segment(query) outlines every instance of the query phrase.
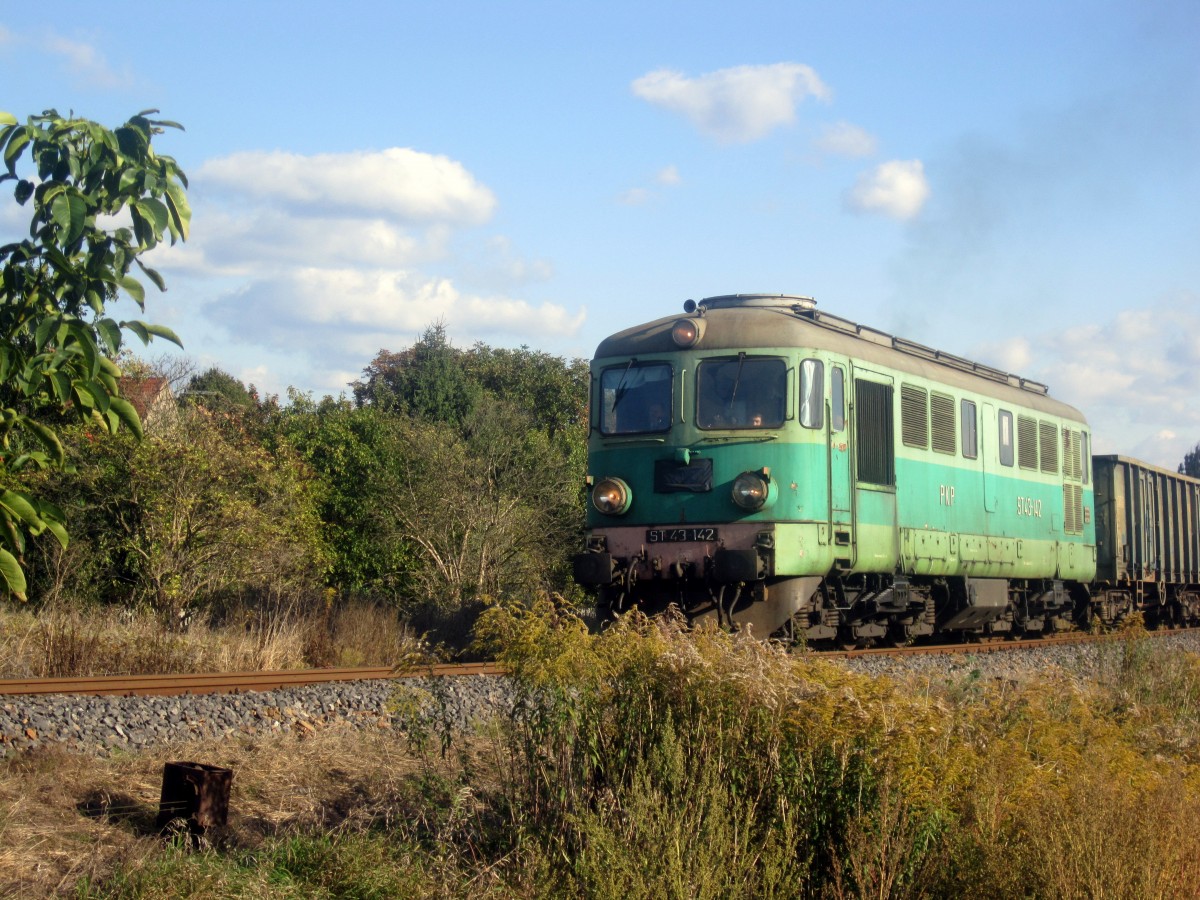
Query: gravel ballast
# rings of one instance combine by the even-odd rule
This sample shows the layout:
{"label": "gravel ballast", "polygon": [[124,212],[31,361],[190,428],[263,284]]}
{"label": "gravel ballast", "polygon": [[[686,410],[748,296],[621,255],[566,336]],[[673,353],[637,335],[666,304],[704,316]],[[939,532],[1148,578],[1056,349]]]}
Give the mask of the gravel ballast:
{"label": "gravel ballast", "polygon": [[[191,740],[290,732],[312,732],[326,728],[391,729],[415,740],[438,740],[444,732],[470,729],[477,722],[512,711],[513,693],[506,678],[494,676],[462,676],[330,683],[260,692],[145,697],[11,696],[0,698],[0,757],[52,743],[86,754],[101,755],[142,750]],[[1092,680],[1118,668],[1126,648],[1122,640],[982,652],[836,658],[835,663],[869,676],[911,677],[951,684],[970,679],[1019,681],[1056,668],[1081,680]],[[1200,632],[1153,637],[1154,646],[1200,653]]]}
{"label": "gravel ballast", "polygon": [[54,742],[79,752],[106,755],[192,740],[240,735],[250,736],[282,732],[311,732],[331,727],[394,729],[414,739],[436,739],[445,730],[466,730],[480,718],[507,711],[512,703],[508,680],[497,676],[460,676],[451,678],[417,678],[328,683],[260,692],[136,697],[101,697],[70,695],[11,696],[0,698],[0,756]]}

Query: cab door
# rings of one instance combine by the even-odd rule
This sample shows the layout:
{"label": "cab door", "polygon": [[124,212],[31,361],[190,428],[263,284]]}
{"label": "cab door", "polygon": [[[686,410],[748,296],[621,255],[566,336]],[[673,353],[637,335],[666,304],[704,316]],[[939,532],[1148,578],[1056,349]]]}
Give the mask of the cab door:
{"label": "cab door", "polygon": [[898,562],[897,504],[896,500],[894,382],[891,376],[855,367],[852,374],[854,379],[853,406],[851,417],[854,475],[853,501],[854,505],[855,570],[866,572],[893,572]]}
{"label": "cab door", "polygon": [[835,535],[840,531],[845,531],[852,525],[850,444],[847,416],[845,368],[834,364],[831,368],[828,426],[829,450],[830,515],[832,529]]}

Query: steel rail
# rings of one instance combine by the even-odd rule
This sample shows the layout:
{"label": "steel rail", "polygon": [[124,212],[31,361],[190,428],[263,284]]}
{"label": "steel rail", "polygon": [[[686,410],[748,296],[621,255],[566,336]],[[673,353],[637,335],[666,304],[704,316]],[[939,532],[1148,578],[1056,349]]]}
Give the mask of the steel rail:
{"label": "steel rail", "polygon": [[[505,669],[494,662],[416,665],[404,667],[363,667],[172,675],[129,675],[77,678],[0,679],[0,696],[71,694],[133,696],[158,695],[178,695],[270,690],[284,687],[359,680],[476,675],[494,676],[504,674]],[[1068,633],[1029,639],[1002,638],[957,643],[837,650],[811,650],[812,656],[830,659],[875,656],[944,655],[991,653],[1077,644],[1113,642],[1125,639],[1126,635],[1115,633],[1098,635]],[[1148,637],[1185,633],[1186,629],[1159,629],[1143,633]]]}
{"label": "steel rail", "polygon": [[[876,647],[845,650],[813,651],[815,656],[840,658],[855,658],[868,656],[942,655],[992,653],[1001,653],[1014,650],[1047,648],[1067,645],[1096,643],[1101,644],[1118,642],[1127,639],[1129,635],[1119,632],[1096,634],[1066,632],[1059,634],[1030,638],[1011,639],[1006,637],[998,637],[977,641],[927,645],[919,644],[896,647]],[[1138,636],[1157,637],[1188,633],[1191,629],[1156,629],[1140,632]]]}
{"label": "steel rail", "polygon": [[401,667],[365,667],[221,673],[154,675],[129,675],[69,678],[0,679],[0,696],[57,694],[138,696],[153,695],[177,695],[271,690],[284,687],[359,680],[503,674],[503,668],[493,663],[451,663]]}

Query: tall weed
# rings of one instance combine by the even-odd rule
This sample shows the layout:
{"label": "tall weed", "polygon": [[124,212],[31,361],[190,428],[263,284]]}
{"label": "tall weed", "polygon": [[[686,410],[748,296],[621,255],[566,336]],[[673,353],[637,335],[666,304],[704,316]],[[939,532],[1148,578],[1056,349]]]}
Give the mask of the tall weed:
{"label": "tall weed", "polygon": [[579,624],[542,606],[531,611],[492,611],[481,624],[481,635],[512,668],[521,688],[522,710],[510,731],[512,820],[557,861],[563,884],[598,895],[726,896],[744,891],[789,894],[840,889],[855,895],[883,883],[892,897],[918,894],[923,861],[941,847],[958,766],[953,756],[923,753],[923,746],[948,740],[943,712],[921,696],[899,694],[887,682],[874,682],[744,637],[713,631],[689,632],[677,622],[627,618],[596,638]]}

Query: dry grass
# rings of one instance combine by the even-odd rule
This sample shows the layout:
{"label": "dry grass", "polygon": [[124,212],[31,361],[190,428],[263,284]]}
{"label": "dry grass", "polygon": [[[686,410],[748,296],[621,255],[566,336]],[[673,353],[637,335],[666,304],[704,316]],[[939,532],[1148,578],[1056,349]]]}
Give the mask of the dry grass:
{"label": "dry grass", "polygon": [[[74,892],[80,884],[102,884],[119,872],[123,881],[133,881],[163,865],[173,851],[154,831],[164,762],[183,758],[234,769],[229,826],[219,840],[220,857],[247,854],[302,834],[361,834],[373,829],[409,828],[423,814],[413,800],[418,782],[452,783],[461,771],[460,758],[436,759],[412,754],[392,732],[375,734],[335,729],[304,737],[274,736],[260,740],[183,745],[162,752],[100,760],[51,750],[27,754],[0,764],[0,896],[41,896]],[[162,896],[174,896],[172,885],[162,884]],[[211,895],[221,896],[219,885],[213,884]]]}
{"label": "dry grass", "polygon": [[[847,897],[1191,897],[1200,895],[1200,768],[1193,749],[1200,744],[1200,685],[1195,657],[1159,652],[1131,640],[1120,663],[1092,682],[1049,670],[1018,683],[976,684],[970,691],[856,676],[833,664],[785,655],[770,647],[720,633],[686,632],[667,623],[626,623],[597,637],[557,614],[533,614],[529,621],[492,620],[531,715],[502,723],[490,737],[456,738],[447,759],[429,742],[411,747],[391,732],[357,733],[335,726],[305,738],[273,736],[99,762],[50,752],[0,765],[0,893],[71,893],[86,897],[481,897],[778,896]],[[152,834],[163,761],[186,757],[235,769],[230,828],[210,849],[197,854]]]}
{"label": "dry grass", "polygon": [[63,677],[97,675],[269,670],[325,666],[397,665],[425,652],[420,640],[402,625],[394,610],[363,604],[336,607],[321,604],[315,609],[287,608],[268,612],[240,610],[226,616],[223,624],[193,623],[184,631],[153,612],[111,608],[85,609],[50,607],[35,611],[10,607],[0,608],[0,677]]}

